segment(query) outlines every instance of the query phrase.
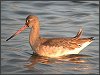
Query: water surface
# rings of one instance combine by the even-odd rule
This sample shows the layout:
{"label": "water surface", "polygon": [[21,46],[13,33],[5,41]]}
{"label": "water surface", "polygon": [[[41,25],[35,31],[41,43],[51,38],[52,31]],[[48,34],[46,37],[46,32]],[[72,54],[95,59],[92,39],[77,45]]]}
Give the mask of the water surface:
{"label": "water surface", "polygon": [[[99,72],[99,2],[97,1],[2,1],[1,4],[1,73],[4,74],[98,74]],[[33,55],[31,55],[33,52],[30,46],[28,41],[29,35],[28,37],[30,29],[29,28],[24,31],[18,36],[17,36],[11,40],[7,41],[8,42],[5,41],[10,35],[14,33],[25,24],[25,19],[29,14],[36,15],[39,17],[41,32],[41,36],[46,37],[72,37],[76,35],[76,34],[79,30],[80,26],[82,26],[84,30],[82,37],[95,37],[95,39],[93,43],[92,43],[84,49],[83,50],[80,54],[81,55],[74,55],[57,59],[51,59],[40,57]]]}

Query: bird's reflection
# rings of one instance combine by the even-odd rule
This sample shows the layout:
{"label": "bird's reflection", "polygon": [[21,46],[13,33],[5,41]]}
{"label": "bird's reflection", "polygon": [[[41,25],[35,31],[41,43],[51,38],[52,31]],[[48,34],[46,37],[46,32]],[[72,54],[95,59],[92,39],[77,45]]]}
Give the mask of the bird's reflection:
{"label": "bird's reflection", "polygon": [[29,61],[30,63],[25,65],[26,67],[30,69],[36,65],[37,63],[41,63],[46,65],[54,63],[66,63],[70,62],[78,64],[82,63],[87,62],[87,60],[82,58],[92,57],[88,55],[78,54],[73,54],[65,56],[63,56],[56,58],[52,58],[40,56],[34,53],[32,55],[31,53],[31,57],[28,59],[28,63]]}

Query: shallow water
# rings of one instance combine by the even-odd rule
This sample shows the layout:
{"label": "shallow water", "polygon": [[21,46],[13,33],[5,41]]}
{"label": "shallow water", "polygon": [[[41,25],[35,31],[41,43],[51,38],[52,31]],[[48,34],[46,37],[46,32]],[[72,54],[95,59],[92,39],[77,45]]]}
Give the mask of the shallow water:
{"label": "shallow water", "polygon": [[[1,4],[1,73],[4,74],[99,74],[99,2],[97,1],[2,1]],[[36,55],[30,55],[33,53],[28,41],[28,37],[30,29],[29,28],[24,31],[20,34],[14,38],[6,42],[5,40],[12,34],[16,32],[16,30],[17,30],[25,24],[25,18],[30,14],[36,15],[39,17],[41,32],[41,36],[46,37],[70,37],[75,36],[81,25],[84,29],[84,32],[82,36],[83,37],[95,37],[95,39],[93,43],[92,43],[88,46],[80,53],[82,55],[77,55],[69,57],[65,57],[57,59],[50,59],[42,57],[34,56]],[[91,57],[86,57],[89,56]]]}

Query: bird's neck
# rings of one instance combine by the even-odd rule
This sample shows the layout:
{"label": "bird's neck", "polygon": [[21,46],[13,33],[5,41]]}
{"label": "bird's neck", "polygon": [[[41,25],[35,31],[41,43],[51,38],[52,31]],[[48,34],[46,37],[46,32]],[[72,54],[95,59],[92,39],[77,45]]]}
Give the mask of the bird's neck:
{"label": "bird's neck", "polygon": [[40,31],[39,22],[35,24],[34,25],[31,29],[29,39],[30,45],[33,47],[38,40],[40,35]]}

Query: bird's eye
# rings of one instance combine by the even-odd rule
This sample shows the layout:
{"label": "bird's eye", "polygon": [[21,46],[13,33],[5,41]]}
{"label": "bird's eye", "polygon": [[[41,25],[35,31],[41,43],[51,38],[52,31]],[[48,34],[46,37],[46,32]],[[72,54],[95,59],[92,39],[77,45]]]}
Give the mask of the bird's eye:
{"label": "bird's eye", "polygon": [[26,20],[26,23],[30,22],[28,21],[30,20]]}
{"label": "bird's eye", "polygon": [[26,20],[27,23],[33,20],[31,19]]}

